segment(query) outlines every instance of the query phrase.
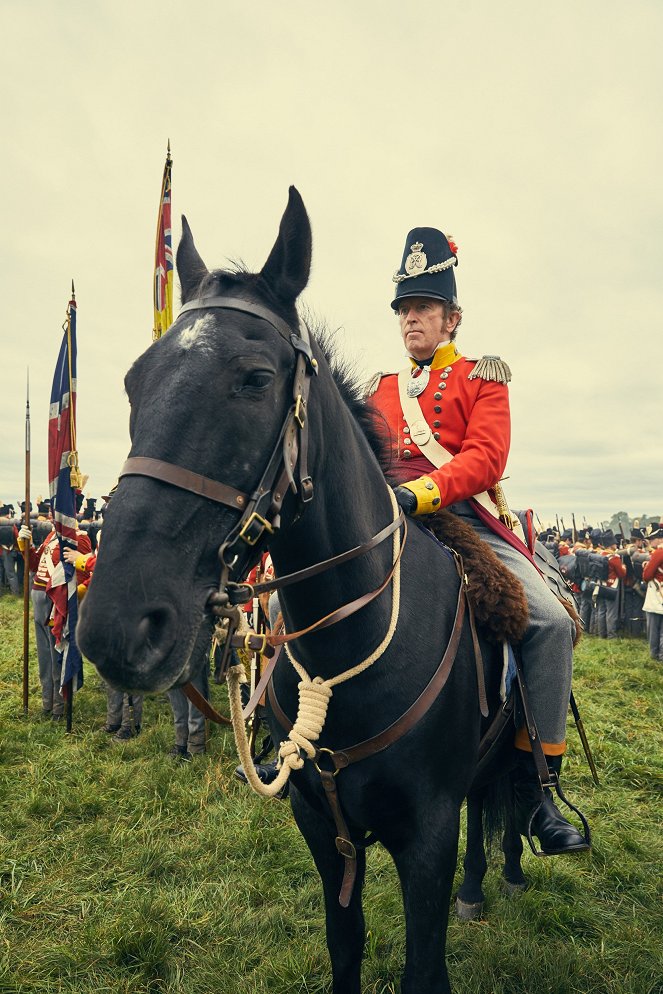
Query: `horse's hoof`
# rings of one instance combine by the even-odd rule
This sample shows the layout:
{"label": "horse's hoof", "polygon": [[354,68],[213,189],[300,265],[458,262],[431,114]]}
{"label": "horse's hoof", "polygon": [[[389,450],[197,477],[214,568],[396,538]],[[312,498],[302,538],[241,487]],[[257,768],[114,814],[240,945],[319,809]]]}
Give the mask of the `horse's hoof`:
{"label": "horse's hoof", "polygon": [[501,884],[504,893],[509,897],[514,897],[527,890],[528,886],[527,880],[520,883],[516,883],[503,878]]}
{"label": "horse's hoof", "polygon": [[455,898],[455,908],[457,916],[464,921],[471,921],[478,920],[482,917],[483,907],[483,902],[471,903],[465,902],[458,897]]}

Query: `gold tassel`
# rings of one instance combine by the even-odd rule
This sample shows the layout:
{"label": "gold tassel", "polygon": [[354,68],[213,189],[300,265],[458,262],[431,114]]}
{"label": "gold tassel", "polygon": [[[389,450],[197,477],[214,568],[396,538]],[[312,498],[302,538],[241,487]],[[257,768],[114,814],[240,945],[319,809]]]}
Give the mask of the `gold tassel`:
{"label": "gold tassel", "polygon": [[70,486],[75,490],[82,490],[83,486],[83,478],[78,465],[78,453],[74,450],[70,452],[67,462],[70,468]]}
{"label": "gold tassel", "polygon": [[477,378],[481,378],[485,380],[506,384],[511,381],[511,371],[507,363],[498,356],[492,355],[484,355],[476,364],[474,368],[467,378],[470,380]]}

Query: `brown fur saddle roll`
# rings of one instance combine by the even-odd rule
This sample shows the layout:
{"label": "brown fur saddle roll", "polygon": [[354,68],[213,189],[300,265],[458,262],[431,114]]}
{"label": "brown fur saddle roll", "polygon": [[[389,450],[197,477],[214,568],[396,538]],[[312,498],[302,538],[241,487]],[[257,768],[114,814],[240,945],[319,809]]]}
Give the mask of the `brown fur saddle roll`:
{"label": "brown fur saddle roll", "polygon": [[528,625],[528,607],[524,588],[521,582],[501,561],[488,544],[482,540],[471,526],[449,511],[442,510],[424,520],[425,524],[438,540],[462,556],[464,570],[468,578],[468,596],[473,608],[476,620],[488,639],[500,642],[506,640],[513,643],[520,642]]}

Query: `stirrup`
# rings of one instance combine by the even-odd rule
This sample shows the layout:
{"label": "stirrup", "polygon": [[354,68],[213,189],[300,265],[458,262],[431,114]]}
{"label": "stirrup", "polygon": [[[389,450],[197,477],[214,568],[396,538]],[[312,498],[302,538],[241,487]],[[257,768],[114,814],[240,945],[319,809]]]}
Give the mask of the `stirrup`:
{"label": "stirrup", "polygon": [[584,840],[588,848],[591,847],[591,833],[587,820],[581,811],[567,799],[561,787],[557,774],[553,771],[549,769],[549,776],[547,782],[542,785],[541,801],[534,807],[530,815],[527,826],[527,840],[534,855],[540,858],[546,858],[549,854],[538,850],[532,836],[532,825],[535,818],[544,803],[545,798],[544,789],[553,787],[560,801],[579,817],[583,828]]}

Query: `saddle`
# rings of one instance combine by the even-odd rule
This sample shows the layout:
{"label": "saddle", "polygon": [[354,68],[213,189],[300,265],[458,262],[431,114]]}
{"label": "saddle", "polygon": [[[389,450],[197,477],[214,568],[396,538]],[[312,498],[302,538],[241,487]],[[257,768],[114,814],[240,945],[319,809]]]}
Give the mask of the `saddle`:
{"label": "saddle", "polygon": [[[426,526],[438,541],[461,555],[465,572],[468,578],[468,597],[481,632],[488,641],[499,643],[517,643],[522,640],[528,624],[528,607],[524,588],[521,582],[502,562],[489,545],[480,538],[473,527],[451,512],[442,510],[426,520]],[[574,647],[580,638],[581,624],[572,594],[561,575],[556,560],[537,542],[535,553],[537,565],[548,587],[568,612],[576,627]]]}

